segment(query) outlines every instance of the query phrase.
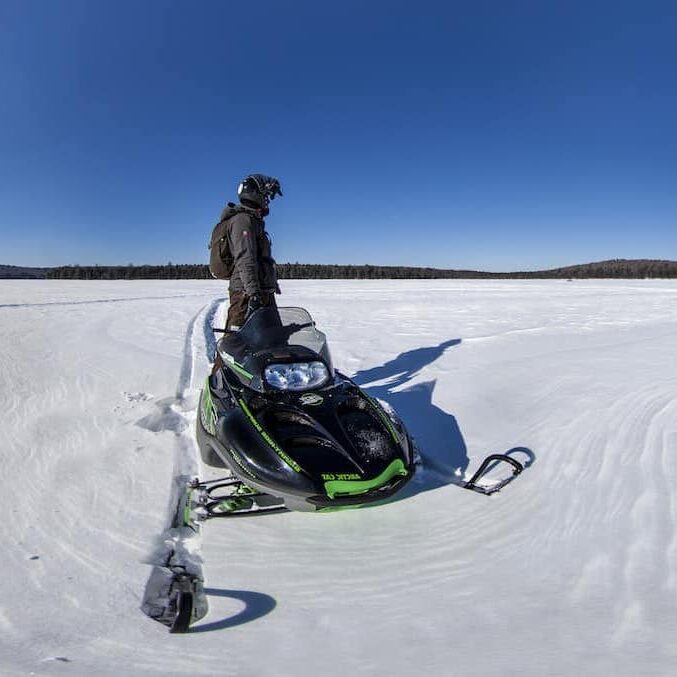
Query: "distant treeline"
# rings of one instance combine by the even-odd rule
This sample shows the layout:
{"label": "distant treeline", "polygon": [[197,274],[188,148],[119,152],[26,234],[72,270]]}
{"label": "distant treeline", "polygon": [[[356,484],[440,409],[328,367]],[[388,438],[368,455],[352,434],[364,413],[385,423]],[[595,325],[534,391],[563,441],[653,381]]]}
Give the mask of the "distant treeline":
{"label": "distant treeline", "polygon": [[586,278],[632,278],[636,279],[651,278],[677,278],[677,261],[637,259],[637,260],[615,259],[599,262],[572,266],[545,271],[541,273],[517,274],[516,277]]}
{"label": "distant treeline", "polygon": [[0,279],[44,279],[49,269],[45,268],[26,267],[6,265],[0,265]]}
{"label": "distant treeline", "polygon": [[[475,277],[492,277],[491,273],[468,271],[442,270],[430,268],[392,267],[364,265],[337,265],[287,263],[276,266],[279,279],[425,279]],[[213,279],[206,265],[178,264],[156,266],[65,266],[52,269],[46,274],[49,279]]]}
{"label": "distant treeline", "polygon": [[[588,278],[677,278],[677,261],[657,260],[635,260],[616,259],[542,271],[511,272],[507,273],[394,266],[311,264],[287,263],[277,264],[278,278],[283,279],[509,279]],[[85,279],[89,280],[152,279],[176,280],[181,279],[213,279],[206,265],[169,263],[165,265],[89,266],[63,266],[46,270],[46,278],[51,279]]]}

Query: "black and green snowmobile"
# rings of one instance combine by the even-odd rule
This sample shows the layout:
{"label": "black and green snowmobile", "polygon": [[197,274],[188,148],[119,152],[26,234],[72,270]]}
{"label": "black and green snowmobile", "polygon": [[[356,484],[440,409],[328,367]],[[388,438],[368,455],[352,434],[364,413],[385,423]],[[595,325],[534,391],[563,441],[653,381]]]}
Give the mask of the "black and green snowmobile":
{"label": "black and green snowmobile", "polygon": [[[314,512],[359,506],[385,500],[399,492],[415,474],[418,459],[413,441],[396,413],[386,404],[372,398],[347,377],[334,369],[325,337],[305,309],[265,307],[255,311],[238,331],[226,332],[216,345],[215,366],[201,392],[196,427],[197,442],[205,465],[223,469],[225,476],[211,481],[190,480],[181,490],[173,525],[198,531],[200,523],[208,519],[241,517],[293,510]],[[161,570],[164,586],[147,613],[170,627],[172,632],[186,632],[190,625],[206,613],[207,606],[201,574],[184,565],[171,552]],[[487,489],[477,482],[494,465],[505,461],[513,467],[513,477],[524,467],[507,454],[491,454],[463,487],[488,494],[498,491],[510,478]]]}
{"label": "black and green snowmobile", "polygon": [[362,391],[354,382],[334,369],[325,337],[305,309],[267,307],[255,311],[238,331],[228,332],[217,342],[216,369],[207,379],[201,394],[196,429],[201,458],[207,465],[226,468],[230,477],[211,483],[195,483],[191,504],[194,518],[228,517],[288,510],[317,511],[365,504],[387,499],[401,489],[415,473],[414,448],[410,437],[396,413]]}

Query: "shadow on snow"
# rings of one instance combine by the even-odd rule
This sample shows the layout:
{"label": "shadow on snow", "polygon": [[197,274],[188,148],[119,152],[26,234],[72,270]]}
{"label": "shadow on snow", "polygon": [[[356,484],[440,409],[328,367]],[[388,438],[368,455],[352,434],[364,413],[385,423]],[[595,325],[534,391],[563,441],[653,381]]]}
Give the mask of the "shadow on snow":
{"label": "shadow on snow", "polygon": [[220,597],[238,600],[244,604],[244,608],[236,614],[223,619],[192,626],[190,630],[191,634],[227,629],[241,625],[257,620],[273,611],[277,604],[274,598],[266,594],[252,591],[234,590],[211,588],[205,588],[204,592],[209,597]]}
{"label": "shadow on snow", "polygon": [[[412,436],[421,455],[422,466],[414,480],[391,500],[400,500],[421,492],[452,484],[463,485],[469,462],[465,440],[455,417],[433,403],[433,395],[436,379],[404,387],[425,367],[433,363],[444,354],[446,350],[461,343],[461,339],[450,339],[435,346],[418,348],[402,353],[395,358],[380,366],[360,371],[352,379],[371,396],[387,401],[395,410]],[[514,457],[528,467],[535,461],[535,454],[525,447],[516,447],[504,453]],[[488,467],[488,473],[498,464]]]}

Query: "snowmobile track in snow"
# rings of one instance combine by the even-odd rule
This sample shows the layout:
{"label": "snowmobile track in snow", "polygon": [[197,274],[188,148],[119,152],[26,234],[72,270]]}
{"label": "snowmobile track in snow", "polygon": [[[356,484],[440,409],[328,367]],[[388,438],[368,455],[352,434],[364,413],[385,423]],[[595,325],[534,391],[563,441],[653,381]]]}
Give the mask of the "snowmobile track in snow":
{"label": "snowmobile track in snow", "polygon": [[196,323],[203,314],[202,331],[206,356],[209,360],[216,349],[216,341],[213,331],[213,321],[219,309],[226,299],[220,297],[204,307],[193,317],[188,326],[184,344],[183,359],[179,379],[177,384],[176,395],[177,400],[182,401],[194,386],[194,371],[197,354],[195,329]]}
{"label": "snowmobile track in snow", "polygon": [[184,399],[192,384],[195,356],[194,337],[195,323],[205,310],[205,305],[191,320],[187,328],[184,344],[182,364],[176,390],[176,399],[180,401]]}
{"label": "snowmobile track in snow", "polygon": [[[225,298],[218,298],[201,308],[189,322],[186,332],[181,366],[175,394],[175,401],[168,406],[174,414],[184,420],[185,426],[176,429],[177,443],[166,525],[165,530],[159,535],[156,547],[148,562],[154,566],[147,583],[141,608],[148,616],[160,620],[160,611],[168,608],[170,590],[177,567],[202,580],[202,566],[200,535],[191,529],[182,525],[182,517],[179,513],[181,497],[187,483],[198,474],[198,454],[192,431],[192,421],[189,413],[195,410],[194,402],[190,396],[194,386],[195,364],[201,349],[195,344],[199,341],[195,329],[202,317],[202,336],[204,343],[204,357],[208,360],[216,348],[211,325]],[[198,603],[203,606],[203,616],[206,611],[206,599],[204,595]]]}
{"label": "snowmobile track in snow", "polygon": [[177,295],[134,297],[103,299],[99,299],[76,301],[60,301],[36,303],[26,303],[0,304],[0,309],[17,308],[31,308],[42,307],[65,306],[89,305],[115,303],[122,303],[138,301],[159,300],[164,300],[181,298],[185,298],[193,296],[202,296],[202,294],[180,294]]}

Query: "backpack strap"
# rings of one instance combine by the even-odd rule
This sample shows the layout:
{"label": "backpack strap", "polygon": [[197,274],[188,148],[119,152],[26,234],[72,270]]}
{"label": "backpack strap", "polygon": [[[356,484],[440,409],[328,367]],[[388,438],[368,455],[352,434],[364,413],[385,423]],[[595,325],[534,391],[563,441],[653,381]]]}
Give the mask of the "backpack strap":
{"label": "backpack strap", "polygon": [[252,212],[252,210],[246,207],[229,202],[223,210],[219,220],[214,229],[212,234],[212,238],[208,244],[208,249],[212,248],[216,242],[223,242],[226,238],[226,230],[223,228],[223,234],[214,241],[214,236],[217,234],[219,226],[236,215],[243,212]]}

